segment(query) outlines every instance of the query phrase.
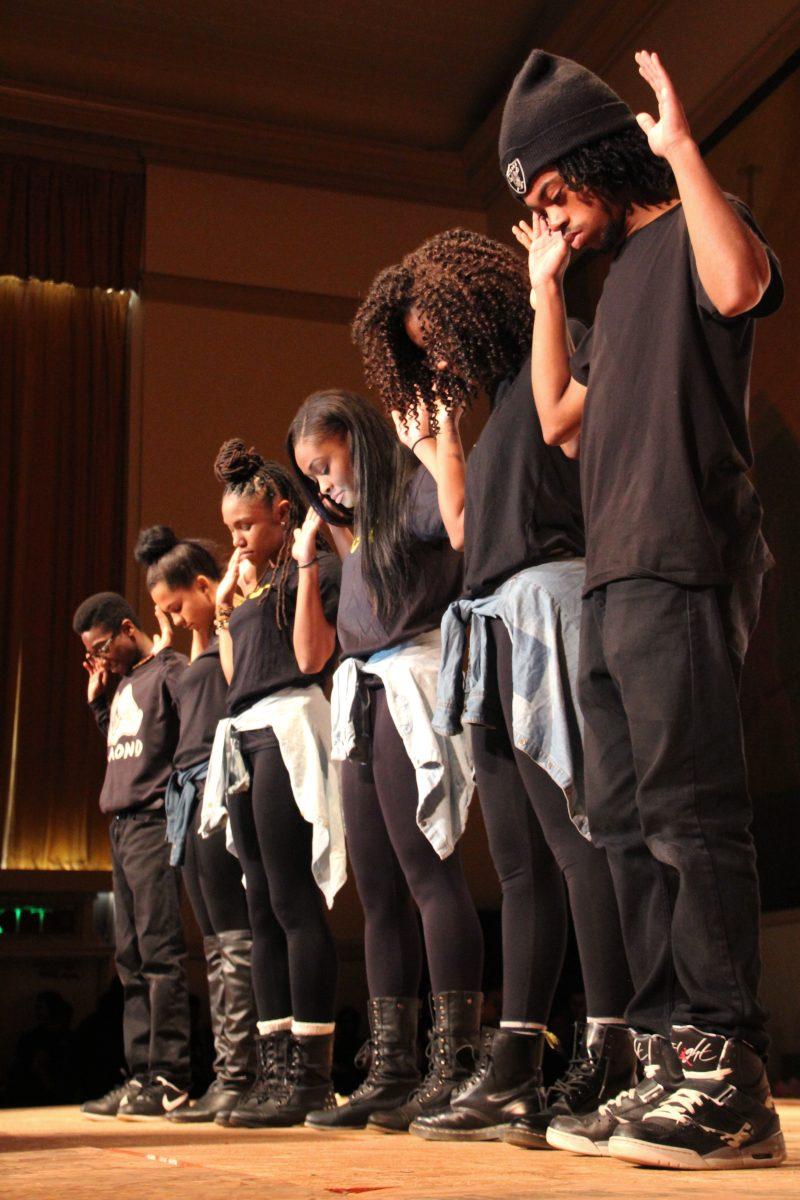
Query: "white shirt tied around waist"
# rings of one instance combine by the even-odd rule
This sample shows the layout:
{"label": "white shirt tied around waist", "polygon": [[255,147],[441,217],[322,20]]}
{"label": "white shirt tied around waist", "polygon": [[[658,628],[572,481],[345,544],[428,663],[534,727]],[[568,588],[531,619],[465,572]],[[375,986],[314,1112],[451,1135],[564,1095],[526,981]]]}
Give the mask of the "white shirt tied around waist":
{"label": "white shirt tied around waist", "polygon": [[[250,787],[250,775],[239,745],[239,733],[272,728],[289,776],[294,799],[303,818],[312,825],[312,872],[329,908],[346,879],[346,856],[343,819],[338,774],[331,761],[331,707],[318,685],[306,688],[286,688],[264,697],[243,712],[219,722],[213,743],[205,786],[199,829],[201,836],[207,836],[226,820],[228,797]],[[229,849],[235,850],[229,824],[226,835]]]}
{"label": "white shirt tied around waist", "polygon": [[435,732],[431,723],[436,701],[441,642],[440,630],[436,629],[399,645],[379,652],[366,659],[346,658],[334,673],[331,702],[333,729],[332,759],[343,762],[352,756],[357,740],[354,711],[358,701],[359,676],[363,673],[378,677],[384,685],[389,712],[414,768],[418,792],[417,825],[441,859],[449,856],[463,833],[474,788],[474,773],[467,738],[461,734],[449,738]]}

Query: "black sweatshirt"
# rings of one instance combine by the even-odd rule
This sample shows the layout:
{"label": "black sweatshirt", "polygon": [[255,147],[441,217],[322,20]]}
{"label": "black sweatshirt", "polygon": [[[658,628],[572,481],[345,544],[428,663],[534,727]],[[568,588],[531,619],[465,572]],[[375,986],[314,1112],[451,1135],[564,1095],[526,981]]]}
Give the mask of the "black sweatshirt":
{"label": "black sweatshirt", "polygon": [[100,810],[111,813],[126,809],[157,808],[162,805],[167,781],[171,773],[179,735],[178,691],[180,680],[188,664],[187,658],[168,647],[121,678],[110,704],[104,695],[91,702],[90,707],[101,731],[107,738],[107,767],[100,798]]}

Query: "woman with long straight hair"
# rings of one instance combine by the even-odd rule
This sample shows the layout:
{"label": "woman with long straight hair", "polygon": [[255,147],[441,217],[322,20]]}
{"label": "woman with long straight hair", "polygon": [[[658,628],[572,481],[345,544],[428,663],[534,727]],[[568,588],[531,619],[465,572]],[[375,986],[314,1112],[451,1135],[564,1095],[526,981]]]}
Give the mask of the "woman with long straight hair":
{"label": "woman with long straight hair", "polygon": [[[482,934],[465,880],[457,844],[465,825],[474,782],[464,739],[441,738],[431,727],[440,652],[439,626],[442,614],[461,588],[461,556],[452,549],[438,509],[435,481],[398,440],[384,416],[358,395],[331,390],[310,396],[293,418],[287,447],[320,523],[329,522],[344,550],[337,628],[342,658],[333,685],[333,756],[342,761],[342,786],[349,855],[365,916],[365,952],[370,1003],[371,1059],[368,1077],[340,1109],[311,1113],[306,1123],[320,1130],[373,1126],[404,1132],[413,1118],[446,1102],[456,1085],[470,1074],[477,1054],[481,1008]],[[416,908],[420,915],[433,995],[434,1020],[429,1048],[430,1068],[420,1083],[415,1054],[422,954]],[[298,553],[312,551],[299,534]],[[305,536],[314,536],[311,518]],[[352,541],[340,531],[352,530]]]}
{"label": "woman with long straight hair", "polygon": [[170,527],[159,525],[140,531],[134,557],[147,567],[146,584],[155,605],[177,627],[192,630],[191,662],[179,680],[177,697],[180,716],[180,731],[165,799],[168,839],[172,844],[170,864],[182,867],[183,878],[202,937],[207,970],[211,1024],[214,1040],[214,1080],[198,1102],[178,1108],[169,1116],[176,1123],[224,1122],[253,1083],[255,1020],[250,974],[252,939],[240,865],[227,849],[223,825],[205,839],[198,834],[203,793],[217,723],[225,717],[228,685],[221,668],[218,642],[214,629],[216,593],[222,574],[213,547],[198,539],[178,539]]}
{"label": "woman with long straight hair", "polygon": [[[235,546],[227,569],[216,590],[216,621],[222,667],[229,682],[226,719],[219,723],[212,753],[201,822],[210,829],[227,809],[235,849],[243,869],[253,937],[253,981],[258,1017],[259,1070],[255,1088],[229,1116],[232,1126],[273,1127],[302,1123],[309,1110],[336,1106],[331,1081],[337,961],[325,910],[345,879],[345,852],[338,782],[330,763],[330,707],[322,690],[335,648],[335,637],[326,633],[326,619],[335,620],[341,570],[337,556],[316,542],[307,561],[292,558],[293,535],[303,524],[307,508],[293,478],[282,465],[265,459],[236,438],[224,443],[215,462],[215,475],[223,485],[222,516]],[[302,644],[299,660],[294,646]]]}
{"label": "woman with long straight hair", "polygon": [[[492,857],[502,886],[503,1004],[500,1028],[488,1037],[479,1070],[447,1109],[417,1118],[411,1132],[432,1139],[506,1139],[531,1148],[544,1147],[548,1123],[556,1113],[587,1111],[636,1081],[632,1038],[622,1019],[631,989],[615,896],[605,853],[591,845],[583,804],[582,750],[575,684],[584,564],[584,539],[577,461],[544,442],[530,387],[530,350],[533,315],[524,263],[507,247],[476,232],[452,230],[436,236],[376,278],[354,321],[354,337],[362,353],[367,380],[394,416],[398,434],[436,477],[441,510],[454,546],[465,548],[464,594],[443,620],[443,660],[435,728],[453,733],[469,722],[479,793]],[[565,883],[576,931],[589,1017],[576,1028],[572,1060],[565,1076],[545,1095],[541,1067],[551,1006],[564,959],[568,926]],[[491,398],[491,414],[466,465],[459,430],[460,412],[482,392]],[[462,662],[468,628],[471,644],[466,697],[462,683]]]}

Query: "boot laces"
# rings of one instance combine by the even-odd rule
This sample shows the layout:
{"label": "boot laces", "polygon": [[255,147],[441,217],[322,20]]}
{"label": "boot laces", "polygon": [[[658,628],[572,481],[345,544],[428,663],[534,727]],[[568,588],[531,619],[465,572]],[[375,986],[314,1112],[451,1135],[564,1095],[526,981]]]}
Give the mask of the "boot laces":
{"label": "boot laces", "polygon": [[433,1028],[430,1032],[426,1053],[428,1068],[422,1082],[413,1094],[413,1098],[423,1103],[436,1095],[448,1081],[455,1082],[453,1077],[458,1065],[458,1057],[462,1049],[472,1049],[466,1042],[454,1049],[452,1040],[445,1034]]}
{"label": "boot laces", "polygon": [[375,1078],[379,1075],[383,1060],[383,1050],[380,1040],[370,1039],[361,1046],[355,1057],[355,1065],[362,1069],[369,1063],[367,1075],[360,1085],[347,1097],[349,1102],[357,1101],[369,1093],[374,1084]]}
{"label": "boot laces", "polygon": [[549,1103],[563,1097],[568,1103],[577,1101],[585,1093],[596,1070],[597,1066],[597,1061],[589,1057],[571,1058],[565,1073],[551,1085]]}

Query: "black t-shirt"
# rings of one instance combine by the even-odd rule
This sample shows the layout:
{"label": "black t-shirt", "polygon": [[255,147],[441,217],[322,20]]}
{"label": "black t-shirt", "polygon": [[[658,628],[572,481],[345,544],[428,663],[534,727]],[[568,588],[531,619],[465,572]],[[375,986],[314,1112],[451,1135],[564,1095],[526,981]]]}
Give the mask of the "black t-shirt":
{"label": "black t-shirt", "polygon": [[221,667],[218,642],[215,637],[209,646],[190,663],[180,680],[178,688],[178,698],[180,714],[180,735],[174,758],[174,768],[183,770],[209,758],[218,721],[227,715],[227,699],[228,685]]}
{"label": "black t-shirt", "polygon": [[419,466],[411,478],[408,497],[412,560],[407,592],[402,598],[390,628],[385,627],[373,609],[362,575],[360,540],[356,539],[342,566],[342,588],[337,627],[342,656],[363,658],[439,627],[444,610],[460,592],[462,577],[462,554],[452,549],[438,506],[436,481],[424,467]]}
{"label": "black t-shirt", "polygon": [[173,760],[179,737],[179,694],[181,679],[188,665],[187,658],[168,647],[121,678],[109,706],[107,698],[103,696],[92,702],[90,706],[100,728],[107,738],[107,766],[99,806],[104,813],[125,809],[158,807],[162,805],[167,782],[173,768]]}
{"label": "black t-shirt", "polygon": [[[233,646],[234,673],[227,695],[228,714],[235,715],[250,707],[259,699],[278,690],[289,687],[305,687],[324,682],[328,668],[316,675],[304,674],[298,666],[292,644],[292,630],[296,603],[299,569],[294,561],[281,570],[287,570],[283,627],[279,629],[276,617],[279,579],[254,592],[232,612],[229,623]],[[324,550],[319,556],[319,576],[324,614],[332,625],[336,620],[341,572],[338,556]]]}
{"label": "black t-shirt", "polygon": [[[742,571],[766,569],[772,560],[761,532],[761,504],[746,474],[753,462],[748,426],[748,387],[756,318],[777,310],[784,295],[779,263],[770,250],[771,282],[757,307],[742,316],[726,319],[717,312],[700,283],[682,205],[677,205],[628,238],[616,257],[605,284],[593,327],[571,357],[572,376],[588,387],[581,434],[582,495],[587,539],[587,591],[617,578],[653,576],[689,586],[722,585]],[[763,242],[752,214],[739,200],[727,199]]]}
{"label": "black t-shirt", "polygon": [[[580,469],[577,460],[569,460],[560,448],[548,446],[543,438],[531,387],[531,364],[528,356],[518,373],[501,384],[495,395],[491,414],[467,461],[465,513],[464,591],[471,596],[488,595],[515,573],[536,563],[583,556],[585,549],[580,494]],[[586,330],[579,322],[570,321],[570,331],[576,343]]]}

